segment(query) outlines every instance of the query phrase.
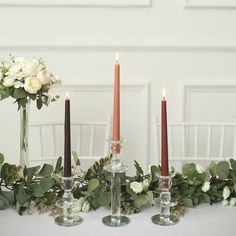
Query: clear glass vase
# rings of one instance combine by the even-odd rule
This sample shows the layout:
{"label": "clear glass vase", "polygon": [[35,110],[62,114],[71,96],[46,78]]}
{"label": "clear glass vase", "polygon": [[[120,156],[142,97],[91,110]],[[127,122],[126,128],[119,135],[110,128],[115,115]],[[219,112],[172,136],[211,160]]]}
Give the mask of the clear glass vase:
{"label": "clear glass vase", "polygon": [[27,166],[28,166],[29,162],[28,157],[28,128],[29,112],[29,108],[30,104],[29,102],[24,106],[22,107],[21,105],[20,110],[20,164],[22,167]]}

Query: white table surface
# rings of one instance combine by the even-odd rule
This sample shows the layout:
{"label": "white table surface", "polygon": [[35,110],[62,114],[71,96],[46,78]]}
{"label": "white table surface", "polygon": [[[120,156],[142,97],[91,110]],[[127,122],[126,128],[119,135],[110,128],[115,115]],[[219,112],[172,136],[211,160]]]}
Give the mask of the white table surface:
{"label": "white table surface", "polygon": [[151,221],[151,216],[157,213],[158,209],[154,208],[150,208],[144,209],[141,213],[130,216],[131,221],[129,225],[119,228],[115,228],[104,226],[101,221],[102,217],[109,214],[109,210],[105,209],[100,209],[86,213],[80,213],[83,218],[83,223],[77,226],[67,228],[58,226],[54,223],[54,219],[47,213],[41,215],[37,214],[20,216],[12,209],[0,211],[0,236],[26,236],[30,235],[35,236],[45,236],[49,235],[58,236],[70,236],[74,235],[81,236],[100,236],[104,235],[115,236],[121,236],[125,235],[134,236],[148,236],[150,235],[161,236],[230,236],[236,234],[236,207],[216,205],[211,206],[204,204],[192,209],[188,209],[184,217],[182,217],[177,225],[167,227],[154,225]]}

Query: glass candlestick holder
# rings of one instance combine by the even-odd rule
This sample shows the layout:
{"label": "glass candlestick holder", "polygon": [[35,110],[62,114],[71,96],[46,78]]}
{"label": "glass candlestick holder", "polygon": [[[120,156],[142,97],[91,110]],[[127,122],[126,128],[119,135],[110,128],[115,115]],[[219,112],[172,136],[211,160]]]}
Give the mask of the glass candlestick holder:
{"label": "glass candlestick holder", "polygon": [[119,227],[127,225],[130,221],[128,217],[126,216],[121,215],[120,208],[121,210],[121,187],[122,175],[123,177],[128,169],[127,166],[123,165],[122,161],[120,159],[120,153],[123,147],[124,141],[124,139],[120,139],[119,141],[115,141],[111,139],[109,141],[111,149],[112,157],[110,164],[106,165],[104,168],[106,171],[110,173],[111,177],[111,214],[103,218],[102,221],[104,225],[112,227]]}
{"label": "glass candlestick holder", "polygon": [[65,177],[61,175],[59,175],[60,178],[62,182],[62,184],[64,191],[62,198],[55,202],[57,207],[62,209],[62,214],[55,217],[55,223],[60,226],[70,227],[71,226],[75,226],[81,223],[82,219],[79,215],[77,210],[79,205],[79,201],[73,197],[72,190],[74,186],[75,175],[69,177]]}
{"label": "glass candlestick holder", "polygon": [[179,219],[177,216],[171,213],[171,209],[172,203],[171,198],[171,194],[169,190],[172,184],[172,181],[171,181],[175,174],[173,173],[175,172],[171,172],[168,176],[157,175],[160,180],[159,184],[161,189],[160,197],[159,198],[160,210],[160,214],[159,214],[152,216],[152,221],[154,224],[166,226],[173,225],[177,223],[178,223]]}

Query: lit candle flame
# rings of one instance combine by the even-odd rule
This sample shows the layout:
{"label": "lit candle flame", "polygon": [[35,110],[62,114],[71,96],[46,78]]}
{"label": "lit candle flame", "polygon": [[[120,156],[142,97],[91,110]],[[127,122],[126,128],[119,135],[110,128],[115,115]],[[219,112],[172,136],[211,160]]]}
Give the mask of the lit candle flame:
{"label": "lit candle flame", "polygon": [[165,88],[163,88],[163,99],[165,100],[166,95]]}
{"label": "lit candle flame", "polygon": [[67,90],[66,95],[66,99],[69,99],[69,92]]}
{"label": "lit candle flame", "polygon": [[119,63],[119,54],[120,53],[116,52],[116,63]]}

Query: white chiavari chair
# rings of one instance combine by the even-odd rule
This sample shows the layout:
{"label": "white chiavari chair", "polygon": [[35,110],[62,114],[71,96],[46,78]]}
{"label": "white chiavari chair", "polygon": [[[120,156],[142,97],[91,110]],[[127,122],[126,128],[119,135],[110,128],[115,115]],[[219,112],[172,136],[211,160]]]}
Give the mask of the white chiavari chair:
{"label": "white chiavari chair", "polygon": [[[80,160],[99,160],[101,157],[109,155],[109,143],[105,140],[108,140],[111,134],[112,117],[113,116],[109,115],[106,122],[71,122],[71,133],[72,139],[71,141],[72,145],[71,150],[76,151],[78,155]],[[64,123],[30,123],[29,126],[29,158],[28,163],[31,165],[41,164],[45,162],[49,163],[53,163],[58,157],[64,153],[64,132]],[[86,135],[86,141],[82,142],[84,138]],[[97,141],[100,141],[99,144],[95,145]],[[36,147],[35,142],[39,143]]]}
{"label": "white chiavari chair", "polygon": [[[168,123],[168,146],[169,158],[171,162],[179,162],[179,163],[195,161],[198,162],[215,160],[217,161],[226,159],[232,157],[236,157],[236,123],[213,123],[205,122],[207,123],[193,122],[181,122],[179,123]],[[156,115],[154,119],[154,140],[155,154],[160,164],[161,152],[161,123]]]}

